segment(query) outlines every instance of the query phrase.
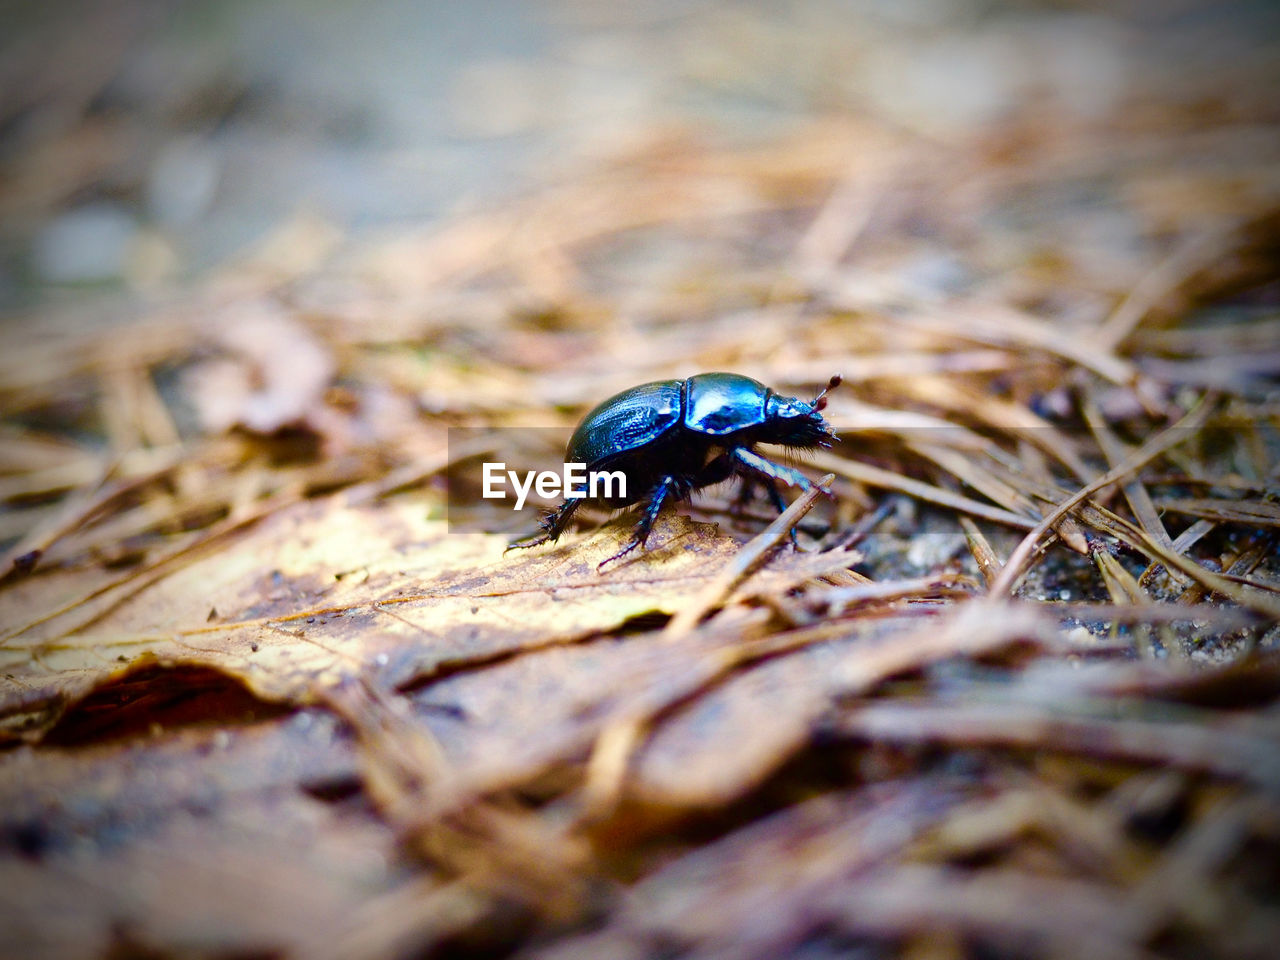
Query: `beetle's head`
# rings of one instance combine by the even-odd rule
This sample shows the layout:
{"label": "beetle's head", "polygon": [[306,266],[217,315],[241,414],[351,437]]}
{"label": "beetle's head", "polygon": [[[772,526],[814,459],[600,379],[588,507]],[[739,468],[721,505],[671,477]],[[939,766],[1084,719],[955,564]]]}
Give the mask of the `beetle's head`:
{"label": "beetle's head", "polygon": [[834,376],[812,402],[771,394],[766,403],[766,423],[770,437],[768,442],[797,447],[829,447],[836,438],[834,432],[821,414],[827,403],[827,393],[841,383],[841,376]]}

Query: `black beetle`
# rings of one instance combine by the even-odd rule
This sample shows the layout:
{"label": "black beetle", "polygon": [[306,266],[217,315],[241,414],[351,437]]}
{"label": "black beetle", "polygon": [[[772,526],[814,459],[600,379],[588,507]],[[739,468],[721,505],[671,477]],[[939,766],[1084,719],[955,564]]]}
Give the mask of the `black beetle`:
{"label": "black beetle", "polygon": [[[617,509],[648,500],[630,543],[598,566],[602,567],[643,545],[666,499],[683,500],[693,491],[740,475],[748,485],[762,482],[780,513],[786,506],[775,485],[776,479],[808,491],[813,484],[799,471],[770,461],[752,449],[759,442],[797,448],[829,447],[836,436],[820,414],[826,405],[826,394],[842,381],[835,375],[811,403],[778,394],[764,384],[743,375],[719,372],[641,384],[607,399],[586,415],[567,445],[565,463],[586,463],[588,471],[621,471],[626,477],[626,495],[590,500],[594,505]],[[557,540],[584,498],[571,498],[541,520],[542,535],[512,542],[509,548],[523,548]]]}

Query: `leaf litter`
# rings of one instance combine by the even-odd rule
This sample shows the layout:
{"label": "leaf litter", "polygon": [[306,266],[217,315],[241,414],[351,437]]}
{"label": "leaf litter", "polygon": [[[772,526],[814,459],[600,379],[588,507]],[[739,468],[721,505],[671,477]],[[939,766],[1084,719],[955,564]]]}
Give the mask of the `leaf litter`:
{"label": "leaf litter", "polygon": [[[1200,83],[1239,112],[1217,127],[1152,80],[1137,103],[1101,118],[1033,110],[942,138],[873,109],[832,114],[751,146],[659,130],[519,199],[384,242],[336,242],[329,224],[300,217],[251,257],[107,322],[91,306],[0,327],[4,565],[0,578],[0,953],[17,956],[582,957],[992,956],[1264,957],[1280,937],[1276,865],[1280,860],[1280,581],[1277,577],[1277,203],[1273,115],[1249,95],[1275,73],[1254,61]],[[834,494],[799,498],[797,546],[756,503],[740,509],[716,492],[662,516],[644,553],[597,573],[630,535],[631,515],[584,524],[550,548],[504,553],[511,529],[458,530],[454,471],[486,448],[457,449],[448,434],[536,424],[567,434],[584,410],[625,385],[712,369],[735,369],[800,395],[843,373],[827,412],[843,442],[797,463]]]}

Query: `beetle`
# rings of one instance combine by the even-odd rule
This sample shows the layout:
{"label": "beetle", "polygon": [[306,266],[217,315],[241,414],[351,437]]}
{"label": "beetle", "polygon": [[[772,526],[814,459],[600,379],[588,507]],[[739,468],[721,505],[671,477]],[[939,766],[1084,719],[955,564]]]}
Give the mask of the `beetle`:
{"label": "beetle", "polygon": [[[780,394],[753,378],[734,373],[714,372],[695,375],[683,380],[661,380],[633,387],[603,401],[585,416],[567,444],[565,463],[586,463],[588,471],[620,471],[626,476],[625,495],[590,499],[594,505],[616,510],[645,500],[644,510],[625,548],[599,564],[601,568],[643,546],[666,500],[682,501],[694,491],[740,475],[745,482],[744,495],[757,483],[763,484],[779,513],[786,507],[774,481],[809,490],[814,485],[801,472],[770,460],[753,450],[758,442],[794,448],[829,447],[837,437],[821,414],[827,403],[827,394],[842,381],[835,375],[811,403]],[[558,540],[578,506],[588,498],[570,498],[541,520],[542,534],[513,541],[507,549],[531,547]]]}

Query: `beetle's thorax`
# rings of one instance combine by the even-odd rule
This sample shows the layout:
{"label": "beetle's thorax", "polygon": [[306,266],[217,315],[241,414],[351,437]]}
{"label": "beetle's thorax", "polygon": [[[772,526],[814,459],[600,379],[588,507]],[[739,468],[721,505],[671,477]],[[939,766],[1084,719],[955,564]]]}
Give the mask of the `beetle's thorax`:
{"label": "beetle's thorax", "polygon": [[689,377],[684,383],[682,403],[684,424],[688,429],[704,435],[720,437],[739,432],[759,425],[765,421],[767,399],[771,391],[761,383],[745,376],[727,373],[709,373]]}

